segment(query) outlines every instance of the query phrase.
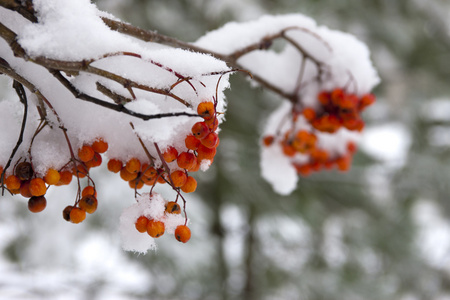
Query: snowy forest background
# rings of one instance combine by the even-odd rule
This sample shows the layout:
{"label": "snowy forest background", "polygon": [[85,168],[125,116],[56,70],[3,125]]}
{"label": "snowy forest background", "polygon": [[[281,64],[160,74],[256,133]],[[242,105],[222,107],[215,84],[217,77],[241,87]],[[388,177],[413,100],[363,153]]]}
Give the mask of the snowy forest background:
{"label": "snowy forest background", "polygon": [[[233,20],[246,21],[267,14],[298,12],[311,16],[319,23],[355,35],[368,45],[382,81],[375,91],[379,101],[365,113],[367,127],[350,173],[331,172],[316,174],[300,180],[297,190],[289,196],[278,196],[260,176],[258,143],[263,121],[278,105],[275,95],[251,87],[242,75],[231,76],[231,89],[226,92],[229,104],[225,122],[221,127],[221,145],[211,169],[197,177],[199,181],[197,192],[188,198],[193,237],[186,245],[167,238],[158,241],[158,250],[141,256],[121,250],[117,229],[120,213],[133,202],[133,192],[126,184],[103,168],[92,172],[103,200],[100,211],[78,227],[62,221],[60,207],[50,205],[42,214],[30,215],[20,197],[2,197],[0,204],[0,299],[332,299],[450,299],[450,207],[449,203],[450,185],[450,96],[450,23],[448,19],[450,4],[437,0],[317,1],[267,0],[262,1],[98,0],[99,7],[134,25],[188,41],[194,41],[205,33]],[[47,198],[54,202],[74,192],[75,186],[52,189]],[[0,91],[6,89],[7,80],[0,78]]]}

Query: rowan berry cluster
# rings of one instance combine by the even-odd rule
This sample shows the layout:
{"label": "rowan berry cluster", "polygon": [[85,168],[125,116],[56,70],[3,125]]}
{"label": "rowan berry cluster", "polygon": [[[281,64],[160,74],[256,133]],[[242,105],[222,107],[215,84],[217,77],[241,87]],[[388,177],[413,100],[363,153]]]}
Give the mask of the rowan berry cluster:
{"label": "rowan berry cluster", "polygon": [[[177,193],[177,199],[166,204],[165,214],[181,214],[181,207],[177,202],[180,197],[186,203],[180,192],[189,193],[194,192],[197,187],[197,180],[189,174],[198,171],[203,165],[209,166],[214,159],[219,141],[217,130],[219,123],[216,110],[216,101],[203,101],[197,107],[197,113],[203,120],[192,125],[191,132],[185,138],[183,147],[170,146],[161,150],[156,143],[148,148],[136,133],[139,140],[147,155],[148,159],[144,160],[133,157],[125,161],[114,158],[108,160],[107,167],[109,171],[116,173],[136,191],[146,186],[150,186],[150,195],[156,184],[169,184]],[[50,186],[68,185],[75,176],[79,187],[74,205],[68,205],[63,211],[63,218],[67,221],[74,223],[79,223],[85,220],[87,214],[91,214],[95,212],[98,206],[97,193],[94,182],[89,173],[91,168],[98,167],[103,163],[102,154],[107,152],[109,145],[103,138],[97,138],[94,142],[84,144],[75,151],[71,151],[71,159],[61,168],[50,168],[43,174],[35,172],[31,157],[31,149],[29,160],[23,159],[15,165],[12,172],[5,172],[2,186],[13,194],[20,194],[29,199],[28,207],[31,212],[39,212],[45,209],[47,203],[45,195]],[[136,220],[136,229],[140,232],[147,232],[150,236],[155,238],[163,235],[165,231],[164,222],[143,215]],[[190,239],[190,229],[186,226],[187,218],[184,225],[178,225],[174,232],[176,239],[184,243]],[[80,183],[81,178],[86,178],[88,184],[82,190]],[[4,169],[0,167],[0,174]]]}
{"label": "rowan berry cluster", "polygon": [[[19,194],[28,199],[28,209],[32,212],[36,213],[42,211],[46,208],[47,202],[45,195],[48,189],[52,186],[60,186],[70,184],[74,176],[80,178],[89,177],[89,172],[90,168],[101,166],[102,158],[100,154],[106,152],[108,145],[103,139],[98,139],[90,145],[83,145],[77,152],[77,156],[60,169],[49,168],[42,174],[36,173],[31,160],[23,159],[15,165],[11,173],[5,172],[4,187],[12,194]],[[79,223],[85,219],[87,213],[93,213],[97,207],[97,194],[94,187],[89,185],[82,190],[79,194],[74,205],[66,207],[63,212],[63,216],[65,220],[75,223]],[[3,173],[3,168],[1,168],[0,173]],[[92,179],[88,179],[93,183]]]}
{"label": "rowan berry cluster", "polygon": [[303,115],[315,129],[323,132],[334,133],[343,127],[352,131],[361,131],[364,127],[364,122],[360,115],[363,110],[375,102],[375,96],[372,94],[366,94],[359,98],[354,94],[346,93],[342,88],[337,88],[329,92],[325,91],[319,92],[317,99],[320,104],[320,108],[317,112],[312,108],[305,108],[303,111]]}
{"label": "rowan berry cluster", "polygon": [[[336,134],[339,130],[343,128],[350,131],[361,131],[364,126],[364,122],[361,118],[360,114],[367,107],[375,102],[375,97],[371,94],[367,94],[359,98],[353,94],[349,94],[338,88],[330,92],[320,92],[317,97],[320,107],[317,111],[310,107],[304,108],[300,114],[293,110],[291,111],[292,127],[285,131],[284,134],[278,132],[274,135],[267,135],[263,137],[262,142],[264,146],[268,147],[277,142],[281,148],[283,154],[290,158],[292,164],[299,175],[306,176],[314,172],[324,169],[330,170],[336,168],[340,171],[346,171],[350,168],[353,155],[356,151],[356,144],[352,141],[348,141],[346,147],[345,151],[331,151],[320,145],[319,138],[323,135]],[[301,127],[301,129],[296,129],[296,127]]]}

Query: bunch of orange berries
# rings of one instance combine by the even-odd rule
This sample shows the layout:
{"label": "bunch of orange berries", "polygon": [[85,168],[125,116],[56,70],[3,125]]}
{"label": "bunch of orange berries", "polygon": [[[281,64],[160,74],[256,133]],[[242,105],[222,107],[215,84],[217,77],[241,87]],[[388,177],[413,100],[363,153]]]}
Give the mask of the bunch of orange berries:
{"label": "bunch of orange berries", "polygon": [[[54,185],[66,185],[70,183],[72,179],[72,173],[66,170],[60,172],[52,168],[48,169],[44,176],[38,176],[30,162],[26,161],[23,161],[16,164],[12,173],[7,176],[5,173],[4,186],[13,194],[21,194],[24,198],[29,198],[28,203],[28,207],[30,211],[35,213],[43,211],[47,204],[45,195],[49,186]],[[1,166],[0,169],[1,173],[3,173],[3,169]]]}
{"label": "bunch of orange berries", "polygon": [[[42,211],[46,208],[47,202],[45,195],[50,186],[60,186],[70,184],[74,176],[81,178],[88,176],[89,170],[91,168],[100,166],[102,161],[101,153],[107,152],[108,144],[102,139],[98,139],[90,145],[83,145],[77,152],[77,157],[72,160],[59,170],[50,167],[43,176],[36,173],[31,162],[25,160],[16,164],[12,173],[4,178],[3,186],[12,194],[21,194],[24,198],[29,198],[28,203],[28,209],[32,212],[36,213]],[[96,189],[91,186],[87,186],[81,193],[80,197],[73,206],[68,206],[63,212],[63,218],[74,223],[79,223],[85,219],[86,213],[93,213],[97,207]],[[3,168],[0,166],[0,173],[3,173]],[[73,209],[73,213],[69,212]]]}
{"label": "bunch of orange berries", "polygon": [[[206,101],[200,103],[197,107],[197,113],[204,120],[194,124],[191,129],[191,133],[185,138],[185,147],[180,149],[170,146],[161,153],[156,145],[160,160],[150,157],[149,161],[143,162],[134,157],[126,161],[112,158],[107,163],[108,170],[115,173],[119,173],[121,178],[129,183],[130,187],[136,190],[141,188],[145,185],[153,187],[158,183],[162,184],[167,183],[178,192],[190,193],[195,191],[197,187],[197,181],[188,173],[198,171],[203,164],[211,164],[214,159],[219,141],[217,130],[219,123],[217,115],[215,102]],[[92,168],[102,165],[102,154],[108,150],[108,144],[103,138],[98,138],[92,143],[83,145],[73,153],[71,160],[59,170],[51,168],[46,171],[45,175],[41,176],[35,172],[31,160],[18,163],[11,174],[5,174],[2,186],[13,194],[20,194],[29,199],[28,207],[31,212],[39,212],[45,209],[47,203],[45,195],[50,186],[68,185],[74,176],[78,179],[87,177],[89,185],[78,192],[77,199],[73,205],[68,205],[63,211],[63,218],[67,221],[74,223],[79,223],[86,219],[86,214],[93,214],[97,209],[98,203],[96,190],[88,171]],[[158,237],[164,234],[164,223],[141,216],[136,222],[136,228],[141,232],[146,232],[153,237]],[[190,229],[185,225],[179,225],[175,231],[175,238],[184,243],[190,239]],[[181,214],[180,206],[175,202],[168,202],[165,213]],[[4,168],[0,167],[1,174]]]}
{"label": "bunch of orange berries", "polygon": [[[299,175],[306,176],[314,172],[324,169],[331,169],[336,168],[341,171],[346,171],[350,168],[353,156],[356,151],[356,146],[354,142],[348,141],[345,153],[337,154],[333,154],[326,150],[318,147],[318,136],[313,132],[335,133],[342,128],[353,131],[361,131],[364,126],[364,122],[361,118],[360,114],[367,107],[375,102],[375,97],[371,94],[366,94],[359,98],[356,95],[347,93],[342,89],[337,88],[330,92],[320,92],[318,96],[318,100],[321,106],[318,113],[312,108],[304,108],[302,114],[307,123],[310,125],[311,129],[289,130],[282,136],[268,135],[262,138],[263,145],[267,147],[273,144],[277,139],[284,155],[291,158],[292,163]],[[296,124],[299,114],[294,111],[292,113],[293,124]],[[293,158],[299,153],[307,158],[297,159]]]}
{"label": "bunch of orange berries", "polygon": [[316,129],[323,132],[334,133],[343,127],[349,130],[356,131],[362,131],[365,125],[360,115],[363,110],[375,102],[375,96],[372,94],[366,94],[359,98],[354,94],[346,93],[342,88],[337,88],[330,92],[323,91],[318,94],[318,100],[321,105],[321,109],[318,113],[312,108],[306,107],[302,113],[306,120]]}
{"label": "bunch of orange berries", "polygon": [[[164,222],[151,218],[141,215],[136,219],[135,223],[135,227],[138,232],[142,233],[146,233],[153,238],[157,238],[162,236],[165,232],[165,227]],[[178,225],[175,230],[174,234],[176,239],[182,243],[186,243],[190,239],[191,235],[191,231],[187,225]],[[181,214],[181,207],[177,202],[171,201],[166,204],[165,210],[165,214]]]}

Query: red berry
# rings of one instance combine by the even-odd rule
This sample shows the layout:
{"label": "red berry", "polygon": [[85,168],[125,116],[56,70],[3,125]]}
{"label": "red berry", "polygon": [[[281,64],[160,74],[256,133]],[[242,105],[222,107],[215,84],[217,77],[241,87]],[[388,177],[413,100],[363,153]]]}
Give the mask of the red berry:
{"label": "red berry", "polygon": [[177,159],[178,153],[177,149],[172,146],[170,146],[170,147],[166,149],[166,151],[162,154],[165,161],[167,162],[171,162]]}
{"label": "red berry", "polygon": [[219,138],[217,133],[215,132],[211,132],[205,136],[201,141],[201,143],[205,146],[209,148],[213,148],[216,147],[219,141]]}
{"label": "red berry", "polygon": [[185,140],[185,144],[188,149],[193,150],[197,150],[198,146],[201,144],[201,141],[193,135],[188,135]]}
{"label": "red berry", "polygon": [[193,135],[197,138],[199,139],[203,139],[206,135],[207,136],[210,131],[206,123],[204,122],[198,122],[194,124],[191,130]]}
{"label": "red berry", "polygon": [[147,217],[143,216],[141,216],[136,220],[135,225],[136,229],[141,233],[147,232],[147,225],[149,221]]}
{"label": "red berry", "polygon": [[193,166],[194,168],[195,160],[195,156],[193,153],[189,152],[181,152],[177,159],[177,163],[180,168],[185,169],[191,169]]}

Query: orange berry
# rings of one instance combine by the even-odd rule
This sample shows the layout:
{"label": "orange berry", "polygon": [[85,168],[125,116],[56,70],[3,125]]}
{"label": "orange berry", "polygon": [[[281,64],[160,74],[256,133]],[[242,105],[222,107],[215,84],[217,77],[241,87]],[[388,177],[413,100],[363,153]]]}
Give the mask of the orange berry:
{"label": "orange berry", "polygon": [[215,132],[211,132],[205,136],[201,141],[201,143],[205,146],[209,148],[213,148],[217,146],[219,141],[219,138],[217,133]]}
{"label": "orange berry", "polygon": [[319,149],[315,149],[310,153],[311,157],[314,161],[317,161],[323,163],[327,161],[329,157],[329,153],[325,150]]}
{"label": "orange berry", "polygon": [[45,209],[47,202],[45,197],[43,196],[32,196],[28,201],[28,208],[30,212],[37,213],[42,211]]}
{"label": "orange berry", "polygon": [[355,142],[354,142],[351,141],[347,143],[347,150],[348,150],[350,154],[354,154],[357,150],[358,147]]}
{"label": "orange berry", "polygon": [[362,96],[360,100],[358,109],[361,111],[365,109],[368,106],[372,105],[376,100],[375,95],[371,94],[366,94]]}
{"label": "orange berry", "polygon": [[114,159],[110,159],[108,162],[107,166],[108,170],[114,173],[119,173],[122,168],[123,164],[120,160]]}
{"label": "orange berry", "polygon": [[86,162],[92,159],[93,158],[95,153],[91,146],[87,145],[83,145],[78,151],[78,156],[81,161]]}
{"label": "orange berry", "polygon": [[330,93],[323,91],[318,94],[318,100],[323,106],[327,106],[330,102],[331,101],[330,97]]}
{"label": "orange berry", "polygon": [[302,164],[304,165],[294,165],[295,169],[296,169],[297,173],[303,176],[307,176],[311,174],[312,172],[312,170],[311,165],[307,164]]}
{"label": "orange berry", "polygon": [[198,147],[201,143],[202,142],[193,135],[188,135],[185,139],[185,144],[188,149],[193,150],[197,150]]}
{"label": "orange berry", "polygon": [[151,237],[156,238],[157,238],[163,235],[165,231],[165,226],[163,222],[151,219],[151,220],[148,221],[147,226],[147,232]]}
{"label": "orange berry", "polygon": [[349,130],[356,131],[362,131],[365,125],[364,121],[361,119],[357,118],[357,119],[344,120],[343,125],[343,126]]}
{"label": "orange berry", "polygon": [[136,228],[138,232],[142,233],[147,232],[147,227],[149,220],[148,218],[144,216],[139,216],[135,223],[135,228]]}
{"label": "orange berry", "polygon": [[216,153],[216,148],[208,148],[202,144],[198,147],[197,152],[198,155],[197,158],[200,162],[204,159],[208,159],[209,160],[213,159]]}
{"label": "orange berry", "polygon": [[181,185],[181,190],[186,193],[190,193],[195,191],[197,187],[197,182],[194,177],[188,176],[186,181],[184,185],[182,187]]}
{"label": "orange berry", "polygon": [[336,159],[336,165],[339,171],[345,172],[349,170],[351,166],[352,159],[351,155],[346,155]]}
{"label": "orange berry", "polygon": [[273,137],[275,136],[269,135],[267,136],[265,136],[262,141],[265,146],[269,146],[273,144],[275,138]]}
{"label": "orange berry", "polygon": [[86,186],[82,191],[82,197],[89,195],[94,195],[92,196],[97,197],[97,192],[93,186]]}
{"label": "orange berry", "polygon": [[47,184],[52,185],[56,185],[60,180],[61,176],[59,172],[57,170],[50,168],[47,172],[45,176],[44,175],[44,180]]}
{"label": "orange berry", "polygon": [[32,197],[33,195],[31,194],[30,187],[30,181],[28,180],[26,181],[22,181],[21,184],[20,189],[20,193],[23,197],[28,198]]}
{"label": "orange berry", "polygon": [[120,171],[120,177],[125,181],[130,181],[138,177],[138,173],[131,173],[125,168],[127,167],[123,167]]}
{"label": "orange berry", "polygon": [[104,141],[104,140],[100,138],[101,139],[97,139],[92,145],[92,149],[97,153],[103,153],[107,151],[108,147],[108,143]]}
{"label": "orange berry", "polygon": [[89,161],[85,163],[88,168],[92,168],[100,166],[102,162],[102,158],[100,154],[96,152],[94,153],[94,157]]}
{"label": "orange berry", "polygon": [[80,223],[85,220],[86,216],[86,211],[83,210],[77,207],[72,207],[69,214],[69,218],[71,222],[76,224]]}
{"label": "orange berry", "polygon": [[175,238],[180,242],[185,243],[189,241],[191,237],[191,232],[189,228],[185,225],[180,225],[176,227],[175,232]]}
{"label": "orange berry", "polygon": [[156,176],[152,178],[143,177],[142,180],[143,181],[145,185],[153,186],[157,181],[157,177]]}
{"label": "orange berry", "polygon": [[166,213],[177,214],[181,214],[181,208],[179,204],[173,201],[171,201],[167,203],[165,210]]}
{"label": "orange berry", "polygon": [[136,173],[140,171],[141,165],[140,161],[136,158],[132,158],[127,162],[125,166],[126,170],[130,173]]}
{"label": "orange berry", "polygon": [[15,171],[14,174],[21,180],[30,180],[34,174],[34,172],[31,163],[27,162],[21,162],[15,167]]}
{"label": "orange berry", "polygon": [[316,113],[314,109],[310,108],[305,108],[302,113],[304,117],[307,121],[311,121],[315,119],[316,117]]}
{"label": "orange berry", "polygon": [[297,152],[295,148],[290,144],[286,142],[282,142],[284,143],[281,143],[283,153],[287,156],[289,157],[293,157],[296,153]]}
{"label": "orange berry", "polygon": [[340,106],[341,103],[345,97],[345,93],[342,89],[338,88],[337,88],[332,91],[330,96],[332,104],[336,106]]}
{"label": "orange berry", "polygon": [[197,112],[200,116],[206,120],[211,119],[215,116],[215,109],[214,104],[213,102],[205,101],[206,102],[201,102],[197,107]]}
{"label": "orange berry", "polygon": [[14,175],[11,175],[5,178],[4,183],[9,190],[15,190],[20,189],[21,185],[21,181],[18,177]]}
{"label": "orange berry", "polygon": [[142,173],[143,177],[146,177],[150,179],[155,177],[157,174],[157,172],[155,168],[147,165],[146,166],[144,165],[142,169]]}
{"label": "orange berry", "polygon": [[66,185],[70,184],[70,183],[72,179],[73,175],[70,171],[65,170],[58,173],[60,174],[60,179],[58,183],[56,184],[57,186]]}
{"label": "orange berry", "polygon": [[162,154],[165,161],[167,162],[171,162],[177,159],[178,153],[177,149],[172,146],[169,146],[163,154]]}
{"label": "orange berry", "polygon": [[79,208],[90,214],[94,213],[96,211],[98,204],[98,202],[95,196],[93,195],[84,195],[79,202]]}
{"label": "orange berry", "polygon": [[358,99],[356,95],[352,94],[347,94],[349,95],[345,95],[339,104],[339,107],[344,110],[353,110],[357,108],[358,106]]}
{"label": "orange berry", "polygon": [[45,181],[41,178],[35,178],[31,180],[29,185],[29,189],[33,197],[34,196],[41,196],[45,194],[47,190],[47,188],[45,184]]}
{"label": "orange berry", "polygon": [[175,187],[179,187],[183,186],[186,182],[187,178],[187,176],[185,172],[180,170],[175,170],[177,171],[172,172],[170,178],[171,176],[171,180],[174,186]]}
{"label": "orange berry", "polygon": [[128,183],[130,187],[130,188],[135,189],[139,189],[143,188],[144,184],[144,181],[143,181],[139,179],[139,182],[137,177],[136,179],[135,177],[135,179],[128,181]]}
{"label": "orange berry", "polygon": [[194,167],[195,161],[195,156],[193,153],[189,152],[181,152],[177,159],[177,164],[180,168],[185,169],[189,169],[193,167]]}
{"label": "orange berry", "polygon": [[200,139],[202,139],[207,136],[210,131],[206,123],[204,122],[198,122],[193,125],[191,130],[193,135],[197,138]]}

